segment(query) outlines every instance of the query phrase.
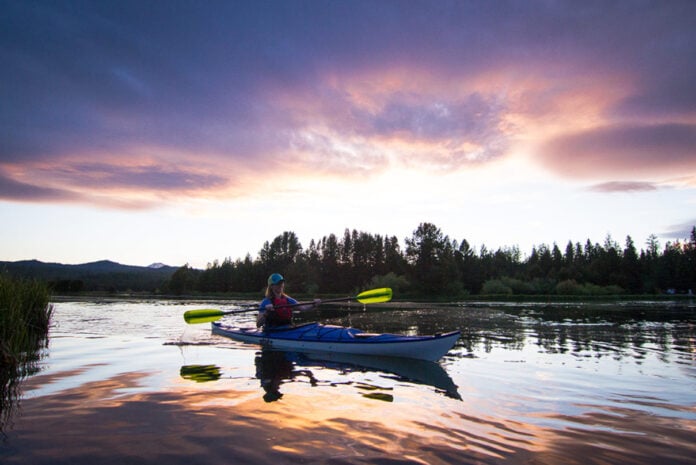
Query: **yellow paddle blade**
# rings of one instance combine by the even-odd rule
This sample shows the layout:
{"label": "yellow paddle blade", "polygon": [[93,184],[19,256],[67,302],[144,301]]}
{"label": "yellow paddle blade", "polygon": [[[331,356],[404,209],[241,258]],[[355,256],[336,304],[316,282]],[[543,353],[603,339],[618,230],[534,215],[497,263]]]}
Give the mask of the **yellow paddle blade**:
{"label": "yellow paddle blade", "polygon": [[387,302],[392,299],[392,288],[380,288],[366,291],[361,293],[355,298],[358,302],[366,304]]}
{"label": "yellow paddle blade", "polygon": [[191,310],[184,313],[184,317],[185,321],[189,324],[196,324],[210,322],[217,320],[224,315],[223,311],[216,309],[202,309],[198,310]]}

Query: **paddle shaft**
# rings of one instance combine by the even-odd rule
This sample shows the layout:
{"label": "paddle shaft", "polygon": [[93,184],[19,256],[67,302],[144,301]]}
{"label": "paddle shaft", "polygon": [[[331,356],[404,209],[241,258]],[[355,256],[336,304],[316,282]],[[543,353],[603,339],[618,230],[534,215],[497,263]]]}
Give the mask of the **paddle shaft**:
{"label": "paddle shaft", "polygon": [[[246,309],[242,309],[223,312],[222,311],[222,315],[234,314],[239,313],[245,313],[259,310],[260,306],[254,303],[254,307]],[[320,304],[327,303],[340,302],[347,301],[355,299],[355,297],[345,297],[341,298],[322,299]],[[315,302],[298,302],[294,304],[287,304],[275,306],[273,307],[275,308],[296,307],[300,306],[313,305]]]}
{"label": "paddle shaft", "polygon": [[[252,304],[250,308],[226,311],[211,309],[192,310],[185,312],[184,318],[189,324],[213,321],[225,315],[250,312],[260,310],[260,306]],[[392,296],[392,290],[388,288],[382,288],[365,291],[354,297],[347,297],[327,299],[321,301],[321,303],[326,303],[347,301],[354,300],[364,304],[384,302],[389,301]],[[281,308],[303,306],[313,305],[313,301],[276,306],[275,308]]]}
{"label": "paddle shaft", "polygon": [[[226,315],[246,313],[260,310],[260,306],[257,304],[253,304],[253,306],[249,308],[226,311],[222,311],[218,313],[221,316]],[[299,306],[312,305],[314,302],[300,302],[293,304],[288,304],[276,306],[273,308],[295,307]],[[322,300],[321,303],[327,303],[347,301],[354,299],[354,297],[346,297],[342,298],[337,298]]]}

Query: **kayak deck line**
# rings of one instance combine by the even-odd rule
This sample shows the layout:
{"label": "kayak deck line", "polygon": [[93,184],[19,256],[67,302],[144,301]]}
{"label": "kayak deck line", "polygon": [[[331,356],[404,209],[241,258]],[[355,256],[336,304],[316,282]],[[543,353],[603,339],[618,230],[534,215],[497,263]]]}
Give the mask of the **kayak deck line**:
{"label": "kayak deck line", "polygon": [[219,322],[212,322],[212,333],[243,342],[257,344],[265,348],[272,348],[288,350],[300,350],[320,352],[335,352],[368,355],[383,355],[436,361],[448,352],[459,338],[461,331],[415,336],[386,333],[378,334],[365,332],[356,328],[315,323],[308,323],[297,326],[287,326],[270,329],[242,328],[227,326]]}

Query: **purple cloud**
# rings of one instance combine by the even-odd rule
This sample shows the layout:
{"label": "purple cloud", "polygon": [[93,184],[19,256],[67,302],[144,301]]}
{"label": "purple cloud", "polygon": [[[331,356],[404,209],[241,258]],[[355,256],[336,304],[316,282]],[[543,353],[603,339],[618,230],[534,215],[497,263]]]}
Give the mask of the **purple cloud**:
{"label": "purple cloud", "polygon": [[[0,166],[70,166],[73,171],[55,173],[71,183],[103,178],[105,185],[153,192],[197,189],[200,185],[227,186],[236,181],[236,173],[220,171],[219,166],[240,167],[240,172],[264,173],[280,159],[297,166],[324,158],[326,170],[338,170],[346,163],[369,168],[385,161],[378,153],[380,140],[390,138],[436,149],[402,154],[404,159],[416,165],[429,164],[451,168],[474,161],[482,163],[506,154],[519,134],[508,123],[509,113],[555,108],[554,89],[571,93],[579,81],[630,90],[630,94],[606,108],[607,125],[586,133],[565,135],[545,144],[543,160],[560,173],[623,179],[615,175],[694,168],[692,119],[696,108],[696,62],[693,58],[695,1],[650,2],[638,8],[631,1],[606,3],[538,2],[440,2],[366,1],[206,2],[146,3],[122,0],[117,8],[107,2],[9,1],[4,2],[0,25],[0,102]],[[381,89],[393,71],[432,79],[424,88],[410,86],[388,89],[372,107],[358,106],[341,81]],[[150,146],[179,169],[129,168],[112,160]],[[545,86],[526,110],[511,107],[518,85],[541,78]],[[5,195],[27,196],[20,179],[5,179]],[[360,151],[348,152],[331,137],[352,141]],[[216,158],[197,170],[185,169],[208,157]],[[91,162],[75,161],[83,153]],[[316,155],[303,158],[297,151]]]}
{"label": "purple cloud", "polygon": [[79,200],[81,197],[76,193],[61,189],[47,188],[27,183],[19,182],[13,179],[0,174],[0,199],[19,201],[36,201],[49,202],[72,201]]}
{"label": "purple cloud", "polygon": [[618,175],[644,176],[653,175],[677,175],[696,171],[696,125],[678,124],[658,124],[654,125],[615,125],[558,137],[545,144],[541,151],[541,155],[546,165],[555,171],[571,177],[590,178],[614,177]]}
{"label": "purple cloud", "polygon": [[590,190],[603,193],[628,192],[640,192],[653,191],[658,189],[658,187],[655,183],[647,182],[631,182],[611,181],[613,182],[608,182],[596,184],[590,187]]}
{"label": "purple cloud", "polygon": [[696,217],[693,220],[678,224],[672,225],[665,231],[661,235],[661,237],[666,238],[674,240],[690,240],[692,231],[695,226],[696,228]]}
{"label": "purple cloud", "polygon": [[[121,166],[103,163],[89,163],[84,162],[63,167],[52,166],[48,170],[54,178],[67,185],[73,185],[105,190],[146,186],[152,191],[181,191],[188,192],[198,190],[208,190],[225,187],[230,176],[224,176],[209,174],[197,174],[191,170],[164,167],[155,165],[133,166]],[[39,169],[38,173],[48,175],[45,169]]]}

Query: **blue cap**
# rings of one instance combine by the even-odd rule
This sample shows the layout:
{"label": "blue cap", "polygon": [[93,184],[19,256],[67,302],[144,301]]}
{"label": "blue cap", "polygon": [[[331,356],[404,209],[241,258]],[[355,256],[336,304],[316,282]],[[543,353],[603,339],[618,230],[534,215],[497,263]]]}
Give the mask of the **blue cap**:
{"label": "blue cap", "polygon": [[284,280],[283,276],[277,273],[273,273],[275,274],[270,275],[268,279],[268,285],[273,285],[278,284],[284,281]]}

